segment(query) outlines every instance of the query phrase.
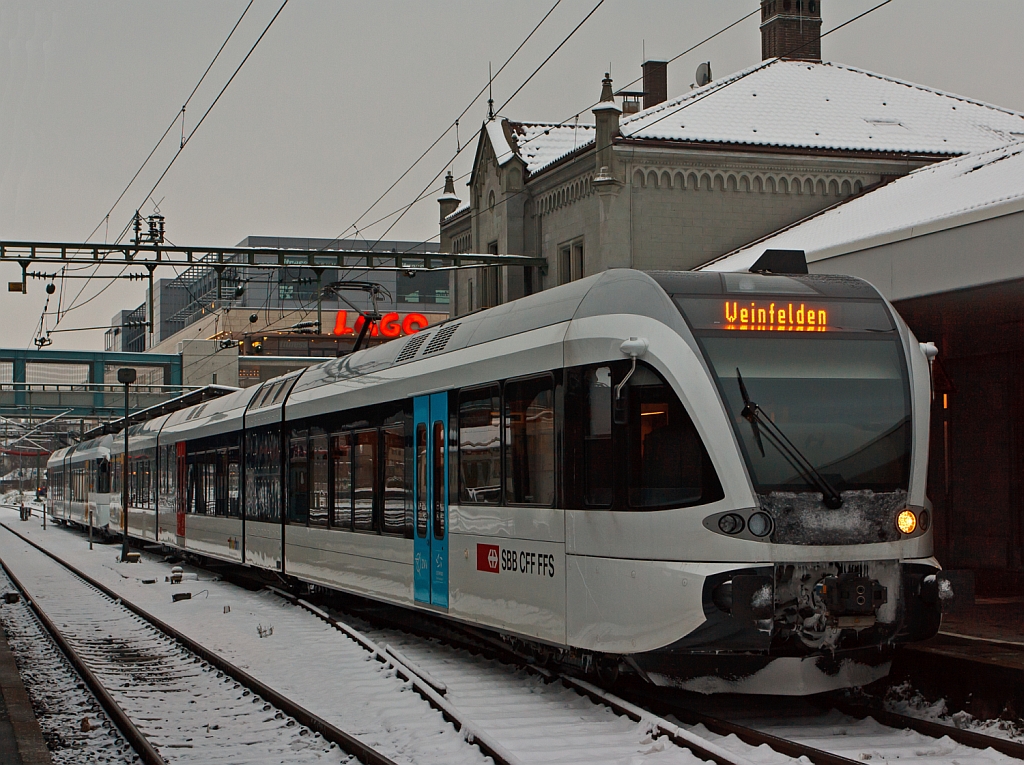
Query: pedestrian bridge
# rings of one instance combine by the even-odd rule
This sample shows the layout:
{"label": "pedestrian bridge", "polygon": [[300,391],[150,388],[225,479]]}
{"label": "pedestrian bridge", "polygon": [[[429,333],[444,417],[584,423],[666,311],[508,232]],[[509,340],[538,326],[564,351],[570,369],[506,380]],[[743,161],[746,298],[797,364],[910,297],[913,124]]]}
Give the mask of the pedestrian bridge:
{"label": "pedestrian bridge", "polygon": [[130,387],[129,409],[135,411],[160,404],[192,389],[182,386],[182,358],[176,354],[137,353],[89,351],[0,349],[0,416],[37,419],[58,416],[103,420],[124,415],[124,387],[117,382],[117,369],[130,366],[137,370],[137,382]]}

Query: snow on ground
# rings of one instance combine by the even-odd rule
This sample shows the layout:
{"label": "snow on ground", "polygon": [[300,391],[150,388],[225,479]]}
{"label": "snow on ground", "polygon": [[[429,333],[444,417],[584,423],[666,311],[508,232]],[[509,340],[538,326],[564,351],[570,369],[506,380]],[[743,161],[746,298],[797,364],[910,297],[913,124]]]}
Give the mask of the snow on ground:
{"label": "snow on ground", "polygon": [[[102,765],[140,762],[132,749],[109,720],[92,694],[85,687],[80,677],[41,626],[25,602],[20,600],[14,604],[0,604],[0,626],[4,631],[39,723],[54,765],[75,765],[88,762]],[[0,592],[16,591],[6,576],[0,569]]]}
{"label": "snow on ground", "polygon": [[907,682],[890,689],[885,700],[886,710],[919,719],[927,720],[987,735],[1024,743],[1024,730],[1019,723],[1011,720],[994,719],[988,720],[976,718],[966,711],[950,713],[947,708],[946,700],[929,701]]}
{"label": "snow on ground", "polygon": [[[700,759],[664,738],[652,739],[648,723],[631,721],[557,683],[547,684],[539,677],[505,664],[396,630],[377,628],[357,622],[357,628],[380,645],[386,644],[397,649],[417,667],[447,686],[446,699],[459,709],[467,711],[475,726],[486,732],[525,763],[599,762],[630,763],[700,763]],[[792,762],[787,758],[767,749],[767,756],[750,760],[759,763]],[[737,740],[738,747],[727,748],[750,759],[751,748]],[[356,621],[343,615],[343,620],[351,624]]]}
{"label": "snow on ground", "polygon": [[[120,547],[97,544],[92,552],[84,535],[51,524],[45,532],[38,517],[26,522],[19,521],[17,510],[0,507],[0,521],[56,553],[134,603],[168,623],[309,710],[399,762],[446,765],[489,762],[476,747],[466,744],[461,735],[389,668],[372,658],[364,649],[316,617],[283,601],[280,597],[266,592],[256,593],[211,578],[208,574],[184,567],[201,578],[174,585],[167,582],[171,566],[146,553],[139,564],[118,562]],[[190,591],[193,599],[172,603],[172,592]]]}
{"label": "snow on ground", "polygon": [[114,600],[101,593],[5,529],[0,531],[0,555],[35,600],[135,725],[170,765],[212,765],[219,762],[240,765],[331,763],[351,762],[350,756],[274,708],[195,656]]}
{"label": "snow on ground", "polygon": [[[831,752],[855,760],[879,763],[933,763],[944,762],[953,765],[984,765],[1020,762],[1015,759],[991,749],[977,750],[958,743],[947,737],[936,739],[908,730],[898,730],[883,725],[871,718],[858,720],[832,709],[823,715],[782,717],[760,717],[754,720],[736,720],[765,732]],[[698,726],[692,730],[710,736]]]}

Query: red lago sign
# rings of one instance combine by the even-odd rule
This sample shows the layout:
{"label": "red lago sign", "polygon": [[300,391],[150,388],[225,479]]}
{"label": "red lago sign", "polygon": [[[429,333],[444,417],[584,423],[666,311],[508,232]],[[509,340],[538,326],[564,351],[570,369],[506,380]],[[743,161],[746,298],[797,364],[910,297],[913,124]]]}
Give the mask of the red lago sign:
{"label": "red lago sign", "polygon": [[[373,322],[368,333],[371,337],[381,337],[391,338],[413,334],[427,327],[429,323],[427,317],[419,313],[411,313],[400,316],[396,311],[382,315],[380,322]],[[341,336],[358,334],[362,330],[365,320],[361,314],[357,314],[353,324],[349,325],[349,311],[342,310],[337,312],[335,324],[332,334],[336,336]]]}

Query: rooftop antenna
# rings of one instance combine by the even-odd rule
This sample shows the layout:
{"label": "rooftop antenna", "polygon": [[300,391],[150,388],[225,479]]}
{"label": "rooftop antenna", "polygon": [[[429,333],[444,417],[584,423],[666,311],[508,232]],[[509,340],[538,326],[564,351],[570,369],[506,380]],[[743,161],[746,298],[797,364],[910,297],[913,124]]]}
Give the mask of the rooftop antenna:
{"label": "rooftop antenna", "polygon": [[488,102],[488,121],[493,121],[495,116],[494,114],[493,107],[494,103],[492,89],[493,77],[491,73],[491,64],[489,61],[488,69],[489,73],[488,94],[489,95]]}

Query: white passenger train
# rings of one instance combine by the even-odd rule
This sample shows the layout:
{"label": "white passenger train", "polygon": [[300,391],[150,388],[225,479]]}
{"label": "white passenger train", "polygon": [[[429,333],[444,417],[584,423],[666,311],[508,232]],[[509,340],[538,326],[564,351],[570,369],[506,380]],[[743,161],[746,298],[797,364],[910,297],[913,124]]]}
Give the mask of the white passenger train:
{"label": "white passenger train", "polygon": [[[894,645],[934,635],[940,619],[925,488],[930,397],[929,363],[921,346],[889,304],[868,283],[847,277],[613,270],[468,316],[131,427],[129,535],[191,553],[273,571],[296,580],[428,612],[499,633],[527,650],[601,672],[632,671],[653,682],[694,689],[797,693],[868,682],[884,674]],[[114,467],[110,524],[119,528],[122,437],[104,441]],[[56,453],[50,470],[69,459]]]}
{"label": "white passenger train", "polygon": [[95,529],[106,532],[109,524],[110,480],[110,435],[54,451],[49,458],[47,478],[49,513],[57,520],[83,527],[90,525]]}

